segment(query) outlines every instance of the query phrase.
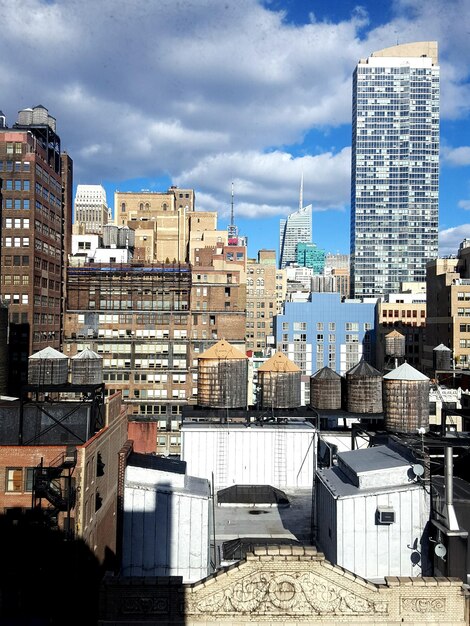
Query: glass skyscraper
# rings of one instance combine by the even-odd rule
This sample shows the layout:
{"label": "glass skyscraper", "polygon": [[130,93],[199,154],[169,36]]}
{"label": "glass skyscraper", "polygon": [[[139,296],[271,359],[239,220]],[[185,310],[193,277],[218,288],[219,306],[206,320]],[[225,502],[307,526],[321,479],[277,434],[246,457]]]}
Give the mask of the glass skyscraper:
{"label": "glass skyscraper", "polygon": [[365,297],[397,292],[404,281],[425,281],[426,261],[437,257],[438,245],[439,112],[439,74],[437,42],[418,42],[396,46],[375,52],[369,58],[360,60],[353,77],[351,224],[351,289],[354,297]]}
{"label": "glass skyscraper", "polygon": [[282,270],[288,264],[296,262],[296,247],[299,242],[311,243],[312,239],[312,204],[306,207],[300,208],[288,216],[287,219],[280,220],[280,261],[279,266]]}

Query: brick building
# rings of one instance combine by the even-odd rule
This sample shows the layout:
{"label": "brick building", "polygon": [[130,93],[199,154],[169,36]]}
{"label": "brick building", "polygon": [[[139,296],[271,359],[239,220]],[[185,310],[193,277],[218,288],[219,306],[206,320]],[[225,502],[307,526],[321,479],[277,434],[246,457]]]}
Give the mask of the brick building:
{"label": "brick building", "polygon": [[180,424],[182,407],[197,400],[197,355],[209,347],[217,338],[224,337],[244,349],[246,303],[245,282],[246,248],[223,247],[219,249],[206,248],[201,253],[201,264],[193,267],[186,264],[87,264],[68,268],[68,293],[64,345],[65,353],[70,356],[88,347],[103,356],[103,375],[108,395],[121,390],[130,422],[129,437],[135,440],[135,451],[178,454],[180,450]]}
{"label": "brick building", "polygon": [[274,250],[259,250],[257,259],[249,259],[247,266],[247,287],[246,291],[247,297],[246,310],[246,350],[262,351],[268,347],[268,338],[274,336],[273,320],[275,316],[282,313],[282,305],[285,297],[286,285],[285,270],[276,269],[276,254]]}
{"label": "brick building", "polygon": [[470,240],[465,240],[460,245],[457,257],[439,258],[428,263],[426,280],[427,290],[427,300],[426,339],[423,362],[428,371],[433,371],[433,349],[441,343],[451,350],[456,367],[461,368],[468,368],[470,361]]}
{"label": "brick building", "polygon": [[61,340],[64,293],[63,271],[66,255],[70,247],[72,171],[72,161],[68,155],[61,155],[60,139],[56,132],[56,123],[43,106],[19,111],[17,123],[11,128],[7,128],[2,115],[0,126],[0,177],[3,183],[3,204],[1,254],[1,296],[9,306],[10,340],[10,392],[18,395],[20,383],[25,381],[27,356],[47,346],[60,347]]}
{"label": "brick building", "polygon": [[[377,306],[377,322],[376,365],[378,369],[382,370],[386,361],[385,346],[385,336],[395,329],[405,337],[405,358],[407,362],[421,370],[421,365],[425,338],[426,318],[426,294],[422,292],[409,293],[389,294],[386,301],[378,301]],[[421,285],[419,282],[414,285]]]}
{"label": "brick building", "polygon": [[[105,400],[103,423],[86,438],[81,435],[87,430],[86,422],[88,414],[85,402],[69,401],[57,402],[54,414],[60,415],[60,422],[46,427],[43,420],[39,429],[35,428],[33,439],[20,446],[18,439],[20,415],[19,402],[1,403],[0,410],[3,419],[8,418],[10,426],[1,428],[0,439],[0,512],[12,521],[34,507],[39,507],[45,511],[48,523],[68,533],[69,537],[80,537],[84,539],[97,558],[103,562],[107,553],[116,553],[116,524],[119,452],[127,439],[127,418],[121,402],[121,394],[115,394]],[[40,467],[51,479],[44,491],[39,490]],[[83,410],[76,411],[77,404],[82,404]],[[44,495],[48,489],[50,500]],[[47,413],[52,406],[49,402]]]}

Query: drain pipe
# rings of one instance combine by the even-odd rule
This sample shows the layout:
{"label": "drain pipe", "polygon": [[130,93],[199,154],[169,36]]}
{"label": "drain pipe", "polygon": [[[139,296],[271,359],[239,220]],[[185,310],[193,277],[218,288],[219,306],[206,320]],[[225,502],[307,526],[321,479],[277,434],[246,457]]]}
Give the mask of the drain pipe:
{"label": "drain pipe", "polygon": [[451,531],[458,531],[460,530],[453,503],[453,448],[449,446],[445,448],[445,509],[447,528]]}

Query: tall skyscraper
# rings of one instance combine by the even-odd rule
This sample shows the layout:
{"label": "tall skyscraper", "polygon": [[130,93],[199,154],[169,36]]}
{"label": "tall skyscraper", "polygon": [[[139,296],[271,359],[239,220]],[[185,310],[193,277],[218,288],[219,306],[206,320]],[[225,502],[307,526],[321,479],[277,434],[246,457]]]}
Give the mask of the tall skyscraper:
{"label": "tall skyscraper", "polygon": [[280,220],[280,259],[279,266],[282,270],[290,263],[296,263],[296,251],[297,243],[301,242],[308,243],[312,242],[312,204],[306,207],[300,208],[288,216],[287,219]]}
{"label": "tall skyscraper", "polygon": [[83,231],[79,234],[102,234],[104,225],[108,224],[108,217],[109,211],[106,199],[106,193],[102,185],[88,185],[78,184],[75,198],[74,229]]}
{"label": "tall skyscraper", "polygon": [[12,128],[8,128],[3,115],[0,122],[0,177],[3,181],[3,206],[1,244],[1,296],[9,309],[10,366],[10,391],[16,394],[26,375],[27,358],[30,354],[48,346],[60,348],[63,322],[64,283],[63,274],[66,253],[70,246],[70,231],[69,222],[71,214],[72,160],[60,151],[60,139],[56,132],[56,121],[42,105],[19,112],[17,122]]}
{"label": "tall skyscraper", "polygon": [[406,281],[425,281],[426,262],[436,257],[438,248],[439,111],[439,74],[437,42],[416,42],[383,49],[360,61],[353,75],[352,189],[351,196],[351,285],[353,297],[375,296],[399,291],[400,283]]}

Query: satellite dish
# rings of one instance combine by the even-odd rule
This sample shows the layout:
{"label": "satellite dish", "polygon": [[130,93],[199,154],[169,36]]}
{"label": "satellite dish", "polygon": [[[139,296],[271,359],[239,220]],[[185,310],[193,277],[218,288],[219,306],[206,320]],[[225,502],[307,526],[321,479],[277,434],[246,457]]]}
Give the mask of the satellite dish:
{"label": "satellite dish", "polygon": [[411,469],[416,477],[422,477],[424,474],[424,467],[420,464],[414,464]]}
{"label": "satellite dish", "polygon": [[441,543],[437,543],[434,548],[434,551],[437,557],[442,558],[444,558],[447,552],[447,550],[445,546]]}

